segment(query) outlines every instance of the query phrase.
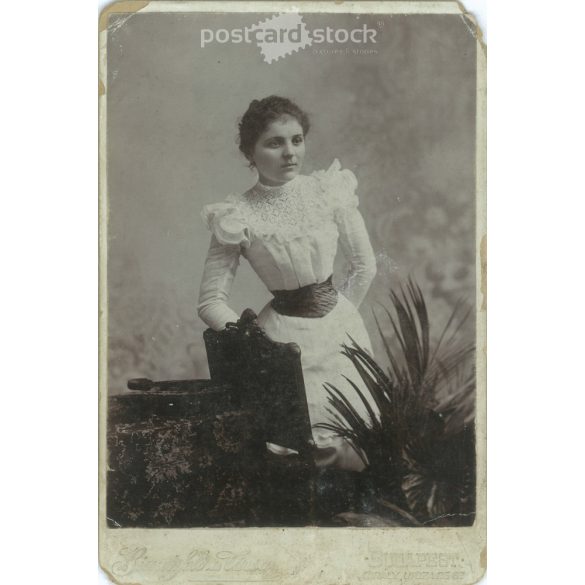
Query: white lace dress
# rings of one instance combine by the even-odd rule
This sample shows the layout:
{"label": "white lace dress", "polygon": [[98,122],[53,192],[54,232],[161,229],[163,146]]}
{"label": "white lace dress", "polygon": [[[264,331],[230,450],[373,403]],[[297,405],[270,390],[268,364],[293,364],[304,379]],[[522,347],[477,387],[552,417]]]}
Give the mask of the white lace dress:
{"label": "white lace dress", "polygon": [[[357,309],[364,298],[376,271],[375,259],[363,219],[358,209],[357,180],[350,170],[342,170],[337,158],[328,170],[315,172],[309,176],[299,175],[283,186],[269,187],[259,183],[240,196],[231,196],[224,202],[205,206],[202,214],[212,236],[201,284],[198,311],[201,318],[213,329],[222,330],[227,322],[236,322],[239,316],[226,304],[241,256],[247,260],[269,290],[290,290],[325,281],[332,273],[334,261],[339,244],[350,265],[350,269],[340,289],[336,306],[323,317],[313,318],[286,316],[275,311],[269,302],[259,313],[258,322],[275,342],[296,342],[301,347],[301,360],[311,423],[330,422],[329,404],[323,384],[327,382],[339,387],[363,416],[367,416],[363,404],[343,376],[347,376],[361,386],[360,379],[350,360],[341,354],[341,343],[349,343],[349,335],[360,345],[371,352],[370,340]],[[357,470],[363,469],[363,465],[353,448],[344,440],[323,429],[313,429],[313,437],[317,448],[317,464]],[[271,450],[287,454],[288,449],[271,445]]]}

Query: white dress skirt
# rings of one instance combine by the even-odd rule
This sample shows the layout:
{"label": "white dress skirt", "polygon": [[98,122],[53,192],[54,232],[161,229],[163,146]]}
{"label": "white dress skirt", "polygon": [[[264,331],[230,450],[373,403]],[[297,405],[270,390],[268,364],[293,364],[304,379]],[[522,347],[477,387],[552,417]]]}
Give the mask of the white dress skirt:
{"label": "white dress skirt", "polygon": [[[294,317],[278,314],[268,302],[258,317],[258,323],[275,342],[288,342],[293,341],[300,346],[302,368],[309,413],[312,425],[324,422],[332,421],[331,410],[327,392],[323,385],[326,382],[336,387],[352,400],[352,404],[364,419],[368,420],[367,410],[345,377],[350,379],[360,387],[361,381],[350,359],[341,353],[342,344],[352,345],[348,333],[364,349],[372,353],[371,344],[362,319],[355,307],[340,293],[336,307],[323,317],[317,318]],[[316,464],[322,466],[330,465],[344,469],[361,470],[365,465],[353,447],[345,440],[324,429],[313,428],[313,437],[317,451]],[[287,454],[290,450],[270,445],[270,450],[276,453]]]}
{"label": "white dress skirt", "polygon": [[[241,256],[246,259],[270,291],[294,290],[307,286],[325,282],[333,272],[334,259],[340,247],[350,267],[333,309],[322,317],[302,317],[281,315],[269,303],[259,312],[258,323],[274,341],[299,344],[301,351],[301,362],[311,424],[332,423],[331,406],[324,384],[328,383],[340,389],[360,414],[368,420],[366,407],[344,376],[352,380],[368,397],[368,392],[349,358],[341,353],[343,344],[351,344],[350,336],[363,348],[372,353],[371,343],[358,309],[376,272],[375,259],[363,219],[358,209],[357,180],[351,171],[341,169],[336,159],[329,169],[306,176],[300,175],[283,186],[269,187],[258,183],[242,195],[229,197],[226,202],[205,206],[202,215],[212,234],[200,290],[198,314],[213,329],[222,330],[228,322],[237,322],[238,316],[228,305],[229,295]],[[361,471],[364,467],[363,461],[351,444],[331,431],[313,427],[316,465]],[[269,445],[270,450],[284,456],[293,452],[284,445]]]}

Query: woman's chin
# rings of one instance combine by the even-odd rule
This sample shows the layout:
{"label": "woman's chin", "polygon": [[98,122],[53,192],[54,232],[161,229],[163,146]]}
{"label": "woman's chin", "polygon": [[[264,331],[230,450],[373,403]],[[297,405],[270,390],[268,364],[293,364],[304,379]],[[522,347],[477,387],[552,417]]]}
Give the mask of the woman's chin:
{"label": "woman's chin", "polygon": [[298,167],[294,167],[290,169],[284,169],[281,173],[281,180],[287,182],[295,178],[299,173],[299,169]]}

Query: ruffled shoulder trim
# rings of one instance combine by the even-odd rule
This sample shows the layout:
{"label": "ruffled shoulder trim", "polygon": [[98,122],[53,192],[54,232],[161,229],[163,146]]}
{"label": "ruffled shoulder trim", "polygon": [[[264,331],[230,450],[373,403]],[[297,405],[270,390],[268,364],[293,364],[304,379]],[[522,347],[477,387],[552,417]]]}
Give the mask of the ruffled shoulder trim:
{"label": "ruffled shoulder trim", "polygon": [[219,242],[224,245],[239,245],[245,247],[250,247],[250,236],[249,229],[244,218],[241,213],[235,196],[229,196],[225,202],[205,205],[202,210],[201,214],[203,221]]}
{"label": "ruffled shoulder trim", "polygon": [[358,184],[355,174],[350,169],[342,169],[340,161],[336,158],[327,170],[316,171],[310,174],[317,179],[326,195],[328,201],[334,210],[340,210],[358,207],[359,202],[358,198],[355,192]]}

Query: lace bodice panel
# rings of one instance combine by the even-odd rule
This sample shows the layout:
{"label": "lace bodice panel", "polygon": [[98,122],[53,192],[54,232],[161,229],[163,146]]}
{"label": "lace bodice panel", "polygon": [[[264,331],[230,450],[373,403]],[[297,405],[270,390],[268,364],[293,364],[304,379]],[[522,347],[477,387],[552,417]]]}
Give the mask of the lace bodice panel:
{"label": "lace bodice panel", "polygon": [[336,159],[328,170],[314,173],[309,176],[299,176],[281,187],[268,187],[259,183],[242,195],[229,197],[225,202],[206,206],[202,215],[212,233],[212,238],[201,285],[198,310],[201,317],[211,328],[222,329],[226,322],[237,320],[237,315],[226,305],[240,255],[244,256],[269,290],[290,290],[325,280],[332,272],[339,241],[343,252],[350,262],[350,269],[341,291],[357,306],[362,302],[375,272],[375,260],[363,220],[357,208],[358,200],[355,194],[357,180],[351,171],[341,169]]}

